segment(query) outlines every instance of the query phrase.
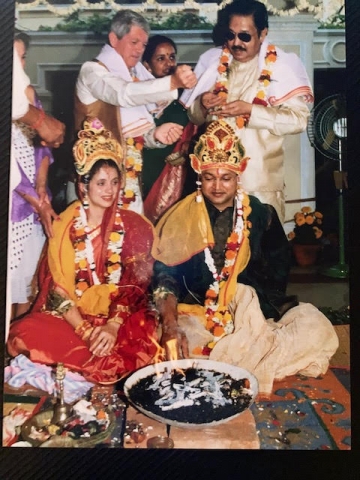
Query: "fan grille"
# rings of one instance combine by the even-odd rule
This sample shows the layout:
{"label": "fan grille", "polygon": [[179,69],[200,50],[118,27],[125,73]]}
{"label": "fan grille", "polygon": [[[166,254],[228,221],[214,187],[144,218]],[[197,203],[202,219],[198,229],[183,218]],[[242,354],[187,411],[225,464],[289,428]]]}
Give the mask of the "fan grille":
{"label": "fan grille", "polygon": [[346,125],[346,108],[345,97],[339,93],[328,97],[323,100],[311,111],[310,118],[308,123],[307,132],[311,145],[314,147],[323,155],[334,160],[339,159],[340,149],[340,139],[335,132],[334,125],[341,119]]}

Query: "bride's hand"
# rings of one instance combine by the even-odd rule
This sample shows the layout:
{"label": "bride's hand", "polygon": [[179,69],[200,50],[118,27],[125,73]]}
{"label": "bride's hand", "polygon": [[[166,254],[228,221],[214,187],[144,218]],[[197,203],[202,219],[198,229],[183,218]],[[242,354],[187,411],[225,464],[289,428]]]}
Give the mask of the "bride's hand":
{"label": "bride's hand", "polygon": [[115,323],[109,323],[102,326],[95,327],[89,339],[89,348],[90,352],[97,356],[103,357],[111,354],[116,342],[118,327],[120,326]]}

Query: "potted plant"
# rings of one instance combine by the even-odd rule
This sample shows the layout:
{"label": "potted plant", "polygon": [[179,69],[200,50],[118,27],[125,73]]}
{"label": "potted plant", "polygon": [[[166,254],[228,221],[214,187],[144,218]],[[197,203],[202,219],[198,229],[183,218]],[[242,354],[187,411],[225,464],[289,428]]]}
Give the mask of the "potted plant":
{"label": "potted plant", "polygon": [[292,244],[294,255],[298,265],[303,266],[313,265],[317,260],[319,251],[321,248],[321,241],[323,233],[321,228],[323,216],[319,211],[313,211],[311,207],[307,206],[301,208],[301,212],[296,212],[294,216],[295,226],[293,230],[287,235]]}

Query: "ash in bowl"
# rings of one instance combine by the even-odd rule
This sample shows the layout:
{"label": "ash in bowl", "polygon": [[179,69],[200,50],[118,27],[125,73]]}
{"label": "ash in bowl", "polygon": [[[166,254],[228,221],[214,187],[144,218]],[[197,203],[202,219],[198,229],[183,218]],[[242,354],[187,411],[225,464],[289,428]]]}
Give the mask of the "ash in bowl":
{"label": "ash in bowl", "polygon": [[188,368],[181,370],[173,370],[167,369],[160,374],[152,374],[138,380],[129,390],[129,396],[134,405],[166,420],[174,422],[193,424],[203,424],[222,421],[240,413],[251,405],[254,395],[250,387],[250,382],[248,378],[234,380],[229,374],[203,369]]}

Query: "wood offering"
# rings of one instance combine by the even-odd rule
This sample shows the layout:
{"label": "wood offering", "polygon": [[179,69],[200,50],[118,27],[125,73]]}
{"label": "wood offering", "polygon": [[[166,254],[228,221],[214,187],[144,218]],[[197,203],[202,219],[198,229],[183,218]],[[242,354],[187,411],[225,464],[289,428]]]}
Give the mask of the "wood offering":
{"label": "wood offering", "polygon": [[[133,405],[145,413],[154,418],[173,425],[193,427],[212,424],[226,421],[242,412],[250,406],[257,394],[257,382],[250,373],[232,366],[227,366],[234,371],[235,375],[225,371],[221,362],[207,362],[220,368],[206,368],[206,361],[195,362],[187,368],[180,366],[181,360],[174,363],[177,368],[170,368],[171,362],[160,363],[161,372],[157,371],[158,366],[154,365],[152,372],[139,376],[141,371],[136,372],[138,378],[134,381],[129,378],[125,385],[125,392]],[[161,367],[165,364],[170,364],[164,368]]]}

